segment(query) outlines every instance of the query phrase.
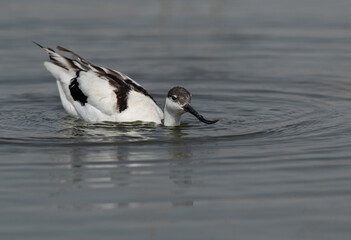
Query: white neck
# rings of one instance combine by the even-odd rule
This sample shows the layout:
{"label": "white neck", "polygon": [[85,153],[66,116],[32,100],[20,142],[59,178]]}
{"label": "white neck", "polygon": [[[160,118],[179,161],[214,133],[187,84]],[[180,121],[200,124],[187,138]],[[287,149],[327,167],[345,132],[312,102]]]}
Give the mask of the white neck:
{"label": "white neck", "polygon": [[164,125],[167,126],[176,126],[180,125],[180,123],[181,115],[185,112],[182,112],[171,107],[173,106],[171,105],[175,104],[168,101],[170,100],[166,99],[166,101],[164,109]]}
{"label": "white neck", "polygon": [[167,126],[176,126],[180,125],[180,121],[181,115],[173,115],[168,112],[166,108],[164,110],[164,125]]}

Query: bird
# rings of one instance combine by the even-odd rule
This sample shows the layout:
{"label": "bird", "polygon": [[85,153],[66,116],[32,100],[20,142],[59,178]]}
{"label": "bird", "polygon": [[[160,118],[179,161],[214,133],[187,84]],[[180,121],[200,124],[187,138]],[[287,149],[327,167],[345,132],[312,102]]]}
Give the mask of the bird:
{"label": "bird", "polygon": [[193,115],[202,122],[208,124],[216,123],[219,120],[207,120],[201,115],[190,105],[191,101],[191,95],[189,91],[182,87],[178,86],[172,88],[168,91],[163,112],[159,107],[153,97],[138,83],[126,75],[118,71],[92,64],[74,52],[62,46],[57,46],[57,50],[71,54],[71,58],[60,54],[51,48],[45,47],[38,43],[33,41],[33,43],[43,49],[48,53],[50,61],[45,61],[44,65],[49,72],[55,77],[62,105],[65,111],[70,115],[88,122],[94,123],[103,122],[149,122],[166,126],[179,126],[182,115],[187,112]]}

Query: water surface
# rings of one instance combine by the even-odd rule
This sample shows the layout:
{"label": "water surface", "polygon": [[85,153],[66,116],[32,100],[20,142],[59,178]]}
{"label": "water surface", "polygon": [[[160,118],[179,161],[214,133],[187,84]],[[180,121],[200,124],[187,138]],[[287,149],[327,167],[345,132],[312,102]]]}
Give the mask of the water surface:
{"label": "water surface", "polygon": [[[351,93],[350,67],[351,33],[351,1],[283,1],[273,0],[225,1],[139,1],[45,1],[12,1],[3,1],[0,11],[0,85],[0,234],[2,239],[206,239],[349,239],[351,232],[350,184],[351,178]],[[94,63],[124,72],[144,86],[162,107],[166,93],[173,85],[185,86],[193,95],[192,105],[208,119],[221,118],[215,125],[204,125],[190,115],[184,115],[182,126],[173,128],[143,124],[88,123],[69,117],[62,108],[54,80],[41,63],[48,58],[43,51],[32,44],[31,39],[52,47],[59,45],[72,49]]]}

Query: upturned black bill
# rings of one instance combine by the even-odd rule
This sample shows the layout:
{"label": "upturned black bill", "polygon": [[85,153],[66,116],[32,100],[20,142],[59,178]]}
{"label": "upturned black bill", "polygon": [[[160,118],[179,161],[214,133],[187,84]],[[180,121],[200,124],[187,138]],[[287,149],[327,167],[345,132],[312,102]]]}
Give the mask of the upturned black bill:
{"label": "upturned black bill", "polygon": [[192,107],[190,107],[192,106],[188,104],[184,106],[183,109],[188,112],[195,116],[197,118],[201,121],[207,124],[213,124],[219,121],[220,120],[208,120],[206,119],[201,115]]}

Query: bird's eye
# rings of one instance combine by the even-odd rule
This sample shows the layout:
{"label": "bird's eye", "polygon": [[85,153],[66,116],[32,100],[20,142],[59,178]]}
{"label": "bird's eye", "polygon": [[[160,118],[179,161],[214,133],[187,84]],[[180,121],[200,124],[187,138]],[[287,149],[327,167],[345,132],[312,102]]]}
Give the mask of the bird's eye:
{"label": "bird's eye", "polygon": [[171,98],[173,98],[171,99],[175,101],[177,98],[176,94],[175,96],[174,94]]}

